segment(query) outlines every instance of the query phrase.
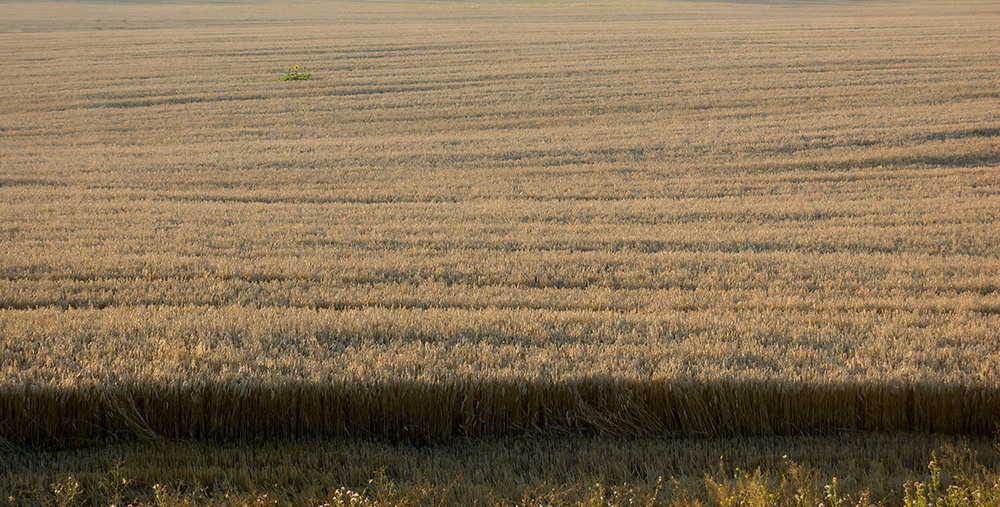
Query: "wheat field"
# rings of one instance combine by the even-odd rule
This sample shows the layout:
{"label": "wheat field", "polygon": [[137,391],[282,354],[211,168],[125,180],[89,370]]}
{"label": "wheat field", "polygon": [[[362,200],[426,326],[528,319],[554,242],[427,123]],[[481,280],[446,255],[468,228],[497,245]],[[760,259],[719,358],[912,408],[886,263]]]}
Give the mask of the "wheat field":
{"label": "wheat field", "polygon": [[[860,430],[990,435],[1000,419],[1000,8],[992,1],[735,3],[610,1],[224,3],[0,3],[0,402],[0,438],[16,444],[81,445],[107,438],[253,439],[316,436],[435,442],[457,437],[579,433],[619,437],[821,435]],[[275,81],[292,64],[313,73],[309,81]]]}

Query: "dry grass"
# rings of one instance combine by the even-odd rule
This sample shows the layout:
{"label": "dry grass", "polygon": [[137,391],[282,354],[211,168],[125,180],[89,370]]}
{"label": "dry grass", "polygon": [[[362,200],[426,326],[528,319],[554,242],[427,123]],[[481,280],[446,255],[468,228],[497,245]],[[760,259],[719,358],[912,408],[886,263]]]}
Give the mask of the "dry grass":
{"label": "dry grass", "polygon": [[[155,502],[157,506],[202,505],[319,505],[331,500],[342,487],[385,505],[604,505],[719,505],[727,496],[739,499],[729,505],[816,506],[823,498],[823,486],[837,481],[840,496],[857,499],[867,491],[870,501],[900,506],[906,481],[927,481],[928,464],[935,452],[943,471],[943,486],[976,484],[987,498],[1000,499],[1000,455],[993,446],[995,439],[920,434],[852,435],[829,437],[783,437],[720,439],[670,439],[626,440],[586,437],[475,439],[458,439],[443,446],[417,447],[379,442],[320,440],[226,444],[174,442],[107,444],[81,450],[0,454],[0,506],[14,494],[13,504],[45,505],[60,484],[79,484],[77,501],[97,505],[153,502],[155,484],[166,485],[170,501]],[[753,501],[754,492],[762,489],[773,496],[767,502]]]}
{"label": "dry grass", "polygon": [[[0,226],[0,438],[75,444],[110,435],[234,438],[309,435],[378,436],[421,440],[542,430],[632,435],[753,435],[908,430],[991,435],[1000,416],[1000,198],[1000,10],[994,2],[722,4],[610,2],[600,4],[500,3],[139,4],[1,3],[0,16]],[[295,83],[271,81],[292,63],[308,67],[314,79]]]}

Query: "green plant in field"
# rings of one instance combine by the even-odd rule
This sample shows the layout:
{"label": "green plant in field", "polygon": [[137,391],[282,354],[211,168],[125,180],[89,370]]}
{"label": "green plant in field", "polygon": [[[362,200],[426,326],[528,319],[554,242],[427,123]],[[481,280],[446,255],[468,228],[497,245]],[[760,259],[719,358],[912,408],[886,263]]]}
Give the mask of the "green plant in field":
{"label": "green plant in field", "polygon": [[979,488],[952,485],[942,492],[941,483],[941,467],[937,462],[936,456],[932,454],[933,459],[928,466],[931,476],[930,484],[919,482],[908,482],[905,486],[904,506],[909,507],[970,507],[990,504],[984,497],[983,491]]}
{"label": "green plant in field", "polygon": [[307,80],[311,78],[311,73],[306,72],[304,68],[302,68],[298,65],[294,65],[294,66],[286,68],[282,76],[277,79],[281,81]]}
{"label": "green plant in field", "polygon": [[843,504],[844,500],[838,495],[837,486],[838,486],[836,477],[833,477],[831,484],[824,485],[824,505],[829,504],[830,506],[837,507]]}

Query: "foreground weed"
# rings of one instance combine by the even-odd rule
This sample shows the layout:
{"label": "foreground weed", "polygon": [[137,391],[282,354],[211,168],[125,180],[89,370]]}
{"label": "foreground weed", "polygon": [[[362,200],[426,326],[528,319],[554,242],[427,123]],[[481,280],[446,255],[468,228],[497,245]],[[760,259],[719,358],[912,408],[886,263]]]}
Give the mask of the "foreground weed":
{"label": "foreground weed", "polygon": [[128,477],[123,461],[118,460],[106,476],[99,481],[99,487],[104,497],[110,501],[110,505],[124,505],[124,492],[128,486],[132,483],[132,479]]}
{"label": "foreground weed", "polygon": [[83,493],[80,483],[73,476],[69,475],[49,486],[52,491],[55,505],[59,507],[67,507],[75,505],[77,497]]}
{"label": "foreground weed", "polygon": [[373,499],[377,505],[391,505],[396,504],[400,495],[397,487],[394,481],[387,475],[385,466],[375,472],[375,477],[369,480],[369,484],[365,491],[367,495]]}
{"label": "foreground weed", "polygon": [[996,482],[991,491],[983,492],[982,483],[977,485],[969,484],[953,485],[943,488],[941,475],[942,467],[938,464],[936,455],[933,455],[933,460],[927,465],[931,475],[930,483],[916,482],[907,482],[904,488],[905,493],[904,502],[905,507],[970,507],[986,505],[997,505],[996,491],[997,489]]}
{"label": "foreground weed", "polygon": [[321,507],[355,507],[368,506],[372,505],[372,502],[364,496],[345,487],[341,487],[335,491],[334,495],[331,501],[322,505]]}
{"label": "foreground weed", "polygon": [[780,489],[783,498],[788,499],[788,503],[797,507],[813,506],[819,503],[820,494],[814,470],[809,469],[790,459],[785,455],[782,459],[787,470],[782,475],[782,483]]}
{"label": "foreground weed", "polygon": [[769,484],[769,478],[758,468],[752,473],[736,468],[730,479],[725,472],[725,468],[720,456],[719,469],[719,474],[717,478],[706,474],[705,479],[706,492],[713,503],[724,507],[749,506],[771,507],[779,505],[781,498],[770,491]]}
{"label": "foreground weed", "polygon": [[844,500],[840,496],[837,489],[838,483],[836,477],[833,477],[831,484],[824,485],[824,503],[820,505],[828,505],[832,507],[838,507],[845,504]]}
{"label": "foreground weed", "polygon": [[582,507],[598,507],[624,505],[652,506],[662,504],[661,493],[663,489],[664,480],[662,476],[657,480],[655,487],[650,490],[638,487],[633,487],[628,484],[607,487],[598,482],[586,492],[579,504]]}

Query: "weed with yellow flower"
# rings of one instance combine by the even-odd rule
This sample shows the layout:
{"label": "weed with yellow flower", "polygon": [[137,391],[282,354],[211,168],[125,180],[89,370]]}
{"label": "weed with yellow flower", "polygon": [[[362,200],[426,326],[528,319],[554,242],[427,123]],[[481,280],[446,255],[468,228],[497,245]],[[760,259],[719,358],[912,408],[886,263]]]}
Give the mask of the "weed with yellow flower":
{"label": "weed with yellow flower", "polygon": [[277,79],[280,81],[306,80],[311,78],[311,73],[306,72],[304,68],[301,70],[299,65],[295,65],[285,69],[284,74]]}

